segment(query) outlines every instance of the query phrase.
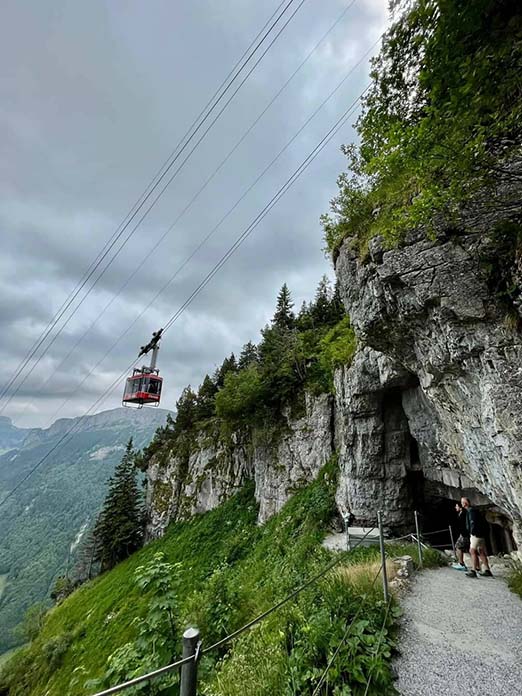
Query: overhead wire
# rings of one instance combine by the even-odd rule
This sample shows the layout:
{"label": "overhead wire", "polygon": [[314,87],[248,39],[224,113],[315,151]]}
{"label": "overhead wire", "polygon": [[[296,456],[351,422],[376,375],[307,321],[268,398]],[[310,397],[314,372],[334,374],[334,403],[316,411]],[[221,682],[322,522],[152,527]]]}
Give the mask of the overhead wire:
{"label": "overhead wire", "polygon": [[[304,172],[345,123],[349,118],[371,85],[367,85],[363,91],[343,113],[320,141],[274,195],[261,211],[240,235],[194,290],[163,327],[163,335],[170,328],[203,289],[227,262],[230,258],[251,234],[282,197]],[[74,434],[74,430],[85,416],[89,415],[114,389],[118,385],[135,363],[134,360],[83,415],[75,419],[75,423],[50,450],[0,501],[0,507],[8,500],[48,458],[65,439],[70,433]]]}
{"label": "overhead wire", "polygon": [[342,552],[324,568],[291,592],[281,600],[235,631],[206,648],[199,650],[196,655],[190,656],[147,674],[141,676],[129,681],[122,683],[101,692],[97,692],[94,696],[107,696],[121,691],[132,686],[142,683],[176,668],[182,664],[192,661],[221,647],[238,637],[243,633],[249,630],[292,600],[303,591],[319,580],[344,560],[346,556],[353,552],[359,546],[364,542],[366,538],[374,529],[373,527],[364,535],[352,549]]}
{"label": "overhead wire", "polygon": [[144,308],[138,314],[128,327],[124,331],[113,343],[108,350],[83,378],[77,386],[75,392],[68,397],[56,410],[51,418],[52,421],[61,409],[69,402],[72,397],[85,382],[104,361],[113,350],[129,332],[132,328],[174,281],[188,264],[200,250],[212,237],[225,221],[254,188],[281,156],[297,138],[305,128],[336,93],[374,47],[373,45],[356,64],[352,66],[348,72],[337,85],[306,120],[293,136],[248,187],[236,202],[227,211],[181,264],[167,281],[155,294]]}
{"label": "overhead wire", "polygon": [[[290,7],[297,0],[286,0],[286,5],[255,47],[214,103],[169,163],[137,208],[113,237],[97,261],[93,263],[83,279],[59,311],[43,334],[26,356],[13,376],[0,392],[0,400],[4,397],[16,380],[21,371],[26,367],[77,297],[93,276],[100,265],[140,211],[143,206],[168,174],[170,170],[216,108],[255,54]],[[285,29],[306,0],[301,0],[296,8],[278,31],[262,54],[256,61],[247,74],[192,149],[149,206],[145,213],[127,236],[76,306],[31,368],[30,374],[80,307],[92,290],[125,246],[187,161],[198,146],[269,50]],[[0,410],[0,414],[29,376],[27,374],[9,400]]]}
{"label": "overhead wire", "polygon": [[[290,76],[281,87],[229,152],[181,211],[173,222],[155,243],[141,260],[138,265],[124,283],[112,297],[95,319],[74,344],[59,364],[51,373],[37,391],[38,394],[50,381],[66,362],[89,333],[94,328],[123,291],[132,281],[162,243],[188,211],[218,173],[229,160],[278,98],[327,37],[344,18],[357,0],[351,0],[313,47]],[[371,52],[380,38],[374,43],[351,69],[345,77],[345,81]],[[193,252],[197,253],[213,234],[222,221],[221,221]],[[193,257],[192,254],[182,265],[174,276],[175,277]],[[68,400],[66,400],[57,410],[61,410]],[[84,383],[86,376],[78,386]],[[283,151],[278,154],[279,158]],[[232,208],[226,216],[231,213]]]}

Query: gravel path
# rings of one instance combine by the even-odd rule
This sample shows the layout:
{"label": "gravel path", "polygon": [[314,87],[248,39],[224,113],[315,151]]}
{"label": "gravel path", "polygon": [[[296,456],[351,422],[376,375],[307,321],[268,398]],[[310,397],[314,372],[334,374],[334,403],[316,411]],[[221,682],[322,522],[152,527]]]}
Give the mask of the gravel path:
{"label": "gravel path", "polygon": [[[461,696],[465,695],[518,696],[522,695],[522,600],[509,590],[504,580],[498,577],[470,579],[462,572],[448,568],[422,572],[414,579],[411,590],[402,600],[404,614],[399,641],[400,657],[394,662],[398,677],[397,687],[402,696]],[[493,573],[500,574],[501,568],[492,567]]]}

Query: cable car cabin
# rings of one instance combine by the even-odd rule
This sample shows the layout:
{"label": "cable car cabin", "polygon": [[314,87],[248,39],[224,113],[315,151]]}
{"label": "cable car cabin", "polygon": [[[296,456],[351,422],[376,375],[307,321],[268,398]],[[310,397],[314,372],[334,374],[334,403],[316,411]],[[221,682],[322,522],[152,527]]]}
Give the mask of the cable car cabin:
{"label": "cable car cabin", "polygon": [[158,406],[160,402],[161,392],[163,379],[159,375],[151,373],[144,373],[140,370],[135,370],[134,374],[127,378],[122,403],[125,405],[135,405],[139,408],[147,404]]}

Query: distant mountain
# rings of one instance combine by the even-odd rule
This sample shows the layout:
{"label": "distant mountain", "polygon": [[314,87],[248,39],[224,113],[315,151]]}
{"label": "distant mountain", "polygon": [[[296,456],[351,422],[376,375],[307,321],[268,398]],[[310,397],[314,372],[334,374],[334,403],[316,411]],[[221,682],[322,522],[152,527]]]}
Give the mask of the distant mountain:
{"label": "distant mountain", "polygon": [[0,454],[2,454],[21,445],[21,444],[27,436],[30,431],[27,429],[18,428],[13,425],[11,419],[4,416],[0,416]]}
{"label": "distant mountain", "polygon": [[136,449],[149,443],[157,427],[164,424],[168,411],[160,409],[131,409],[120,408],[90,416],[73,419],[60,419],[47,429],[17,429],[8,418],[0,417],[0,501],[71,429],[71,434],[64,439],[28,480],[0,508],[0,639],[0,653],[16,643],[12,630],[21,620],[27,608],[37,602],[46,599],[57,576],[65,571],[70,559],[70,550],[97,514],[104,497],[107,482],[131,435]]}

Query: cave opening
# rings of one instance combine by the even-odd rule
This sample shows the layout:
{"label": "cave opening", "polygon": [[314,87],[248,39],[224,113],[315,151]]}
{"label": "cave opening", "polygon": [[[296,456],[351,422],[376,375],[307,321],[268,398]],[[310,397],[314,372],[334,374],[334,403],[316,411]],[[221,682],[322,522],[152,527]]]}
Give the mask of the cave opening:
{"label": "cave opening", "polygon": [[505,554],[517,550],[512,531],[512,521],[506,513],[491,501],[491,499],[475,488],[457,488],[438,481],[433,481],[426,478],[421,470],[410,471],[411,488],[420,516],[421,532],[427,543],[437,548],[444,549],[451,549],[451,536],[449,528],[451,526],[455,542],[458,536],[458,521],[455,505],[463,495],[469,498],[473,506],[477,508],[483,513],[487,529],[486,544],[489,555]]}

